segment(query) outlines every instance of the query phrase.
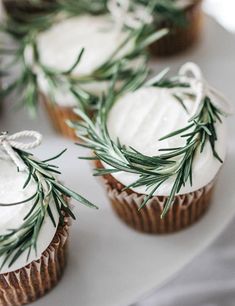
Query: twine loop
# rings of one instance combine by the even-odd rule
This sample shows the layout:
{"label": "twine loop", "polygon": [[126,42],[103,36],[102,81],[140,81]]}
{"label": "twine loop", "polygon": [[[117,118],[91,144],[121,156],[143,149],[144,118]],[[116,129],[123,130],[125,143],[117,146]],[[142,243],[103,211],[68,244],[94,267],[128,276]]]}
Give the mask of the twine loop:
{"label": "twine loop", "polygon": [[[19,171],[24,171],[28,168],[26,166],[20,157],[14,149],[24,150],[23,151],[31,149],[38,147],[41,143],[42,139],[42,135],[39,133],[35,131],[23,131],[10,135],[6,132],[1,133],[0,136],[0,144],[4,149],[6,153],[16,165],[18,167]],[[26,143],[19,140],[23,138],[29,138],[33,139],[31,141],[27,143]]]}
{"label": "twine loop", "polygon": [[[200,108],[200,106],[204,101],[205,97],[209,97],[213,105],[225,114],[228,115],[232,114],[234,110],[232,106],[223,94],[208,84],[204,78],[201,70],[198,65],[192,62],[188,62],[181,67],[179,71],[179,79],[181,83],[189,84],[189,93],[195,95],[195,105],[192,112],[192,115],[195,116]],[[187,93],[187,89],[184,88],[183,91]]]}
{"label": "twine loop", "polygon": [[138,28],[143,24],[148,24],[152,23],[153,19],[153,18],[150,12],[144,7],[139,5],[135,5],[131,8],[130,1],[131,0],[109,0],[107,4],[108,9],[110,12],[113,18],[116,22],[117,27],[119,30],[123,28],[124,25],[128,26],[128,27],[136,29]]}

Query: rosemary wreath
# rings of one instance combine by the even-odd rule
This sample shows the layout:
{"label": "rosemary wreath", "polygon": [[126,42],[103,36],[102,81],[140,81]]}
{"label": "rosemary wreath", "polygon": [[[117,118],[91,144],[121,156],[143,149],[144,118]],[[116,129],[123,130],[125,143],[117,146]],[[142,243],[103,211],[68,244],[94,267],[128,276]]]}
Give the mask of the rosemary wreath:
{"label": "rosemary wreath", "polygon": [[34,181],[37,185],[36,192],[28,198],[22,201],[14,203],[0,203],[0,207],[15,206],[25,204],[30,202],[33,203],[32,207],[24,218],[22,225],[15,229],[9,229],[7,234],[0,235],[0,257],[5,256],[0,269],[7,263],[9,267],[18,259],[21,254],[28,250],[28,259],[33,248],[37,253],[37,242],[39,234],[46,216],[50,217],[51,221],[55,227],[57,226],[51,208],[54,204],[59,215],[59,224],[63,224],[65,214],[75,219],[75,217],[68,204],[66,198],[72,198],[84,205],[93,208],[97,208],[96,206],[77,193],[66,187],[55,178],[54,176],[60,174],[57,167],[50,162],[60,157],[66,150],[65,150],[56,156],[46,160],[40,161],[31,154],[23,150],[18,149],[15,147],[19,147],[19,143],[11,145],[11,139],[16,139],[23,136],[34,136],[36,132],[26,131],[10,136],[5,133],[0,134],[1,145],[3,145],[7,153],[18,166],[18,170],[24,170],[28,172],[27,178],[23,187],[24,190],[30,182]]}
{"label": "rosemary wreath", "polygon": [[[137,74],[146,77],[148,70],[145,65],[135,68],[132,64],[136,58],[142,58],[145,64],[147,60],[146,47],[166,34],[168,30],[164,29],[157,32],[151,24],[143,23],[138,27],[132,28],[124,25],[124,29],[127,33],[126,37],[104,64],[99,67],[89,75],[80,77],[73,74],[75,68],[78,66],[83,54],[86,50],[78,50],[78,56],[71,68],[66,71],[61,71],[45,65],[41,62],[40,55],[37,44],[37,36],[41,30],[50,27],[51,19],[47,22],[44,18],[35,26],[17,25],[15,21],[9,21],[1,27],[2,31],[14,38],[17,42],[17,48],[0,48],[0,54],[5,60],[0,72],[8,72],[8,75],[3,74],[2,78],[6,80],[7,85],[0,92],[0,97],[4,98],[13,92],[17,93],[19,104],[27,106],[30,112],[34,115],[38,104],[40,88],[38,78],[39,73],[43,75],[48,82],[50,99],[56,104],[55,93],[59,88],[65,88],[75,99],[80,107],[89,111],[96,109],[99,98],[98,96],[90,93],[83,89],[83,85],[90,82],[111,81],[118,62],[119,68],[119,81],[124,81],[136,76]],[[9,76],[16,65],[19,67],[20,73],[19,77],[15,80],[9,82]],[[126,43],[133,42],[131,50],[124,52],[123,56],[119,58],[118,54],[125,50]],[[30,64],[25,56],[30,52],[31,56]],[[22,33],[26,34],[22,37]]]}
{"label": "rosemary wreath", "polygon": [[[111,139],[107,127],[107,119],[109,111],[119,96],[115,95],[114,85],[111,87],[108,95],[101,100],[101,107],[94,122],[81,110],[77,108],[76,113],[81,117],[83,121],[72,125],[83,142],[77,145],[90,149],[94,152],[94,157],[80,157],[81,159],[96,160],[100,160],[110,167],[99,169],[94,169],[94,176],[100,176],[121,171],[136,174],[139,178],[134,182],[123,189],[126,189],[144,186],[147,194],[140,208],[144,207],[160,186],[172,177],[174,182],[170,194],[165,202],[162,217],[166,215],[173,203],[175,196],[188,181],[193,185],[192,170],[192,166],[196,152],[203,152],[206,143],[209,143],[214,157],[222,163],[223,162],[217,153],[215,147],[217,139],[216,125],[222,122],[222,116],[225,116],[228,108],[216,104],[217,99],[213,100],[215,96],[219,97],[220,101],[225,101],[223,97],[215,90],[207,85],[202,78],[199,68],[194,63],[189,63],[181,68],[180,74],[176,77],[170,78],[166,78],[167,69],[157,76],[144,84],[134,85],[130,90],[134,90],[143,86],[152,86],[171,89],[173,97],[185,108],[184,101],[185,97],[190,97],[197,107],[188,123],[184,128],[174,131],[170,134],[165,136],[161,140],[175,136],[182,137],[186,140],[184,146],[176,148],[162,149],[162,153],[158,156],[147,156],[130,147],[123,146],[117,138],[117,140]],[[188,71],[192,73],[193,77],[187,76]]]}

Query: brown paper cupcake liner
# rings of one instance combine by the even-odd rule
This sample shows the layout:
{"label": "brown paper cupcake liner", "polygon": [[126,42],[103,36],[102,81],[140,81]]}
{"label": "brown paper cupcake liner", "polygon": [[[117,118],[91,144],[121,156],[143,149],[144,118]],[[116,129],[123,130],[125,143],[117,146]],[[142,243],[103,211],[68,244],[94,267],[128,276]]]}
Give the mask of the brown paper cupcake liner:
{"label": "brown paper cupcake liner", "polygon": [[67,258],[69,218],[65,217],[63,225],[59,226],[53,240],[46,250],[43,253],[40,259],[32,262],[26,266],[18,270],[0,275],[0,306],[18,306],[30,303],[36,300],[44,295],[56,285],[62,276],[66,264]]}
{"label": "brown paper cupcake liner", "polygon": [[51,102],[48,98],[43,95],[42,96],[42,100],[45,107],[49,116],[50,120],[56,131],[64,136],[73,140],[78,140],[78,136],[77,138],[75,131],[72,128],[67,125],[66,121],[68,120],[75,121],[79,120],[79,116],[76,115],[73,110],[73,107],[63,107]]}
{"label": "brown paper cupcake liner", "polygon": [[[136,193],[130,189],[123,191],[124,186],[114,178],[110,173],[101,177],[101,180],[104,185],[113,209],[116,214],[125,224],[138,231],[151,234],[165,234],[177,232],[190,226],[200,219],[206,212],[210,206],[213,193],[213,188],[215,180],[199,190],[186,194],[174,196],[175,198],[172,206],[165,217],[161,218],[165,202],[167,198],[166,196],[155,196],[149,200],[146,206],[139,210],[139,208],[143,202],[145,195]],[[97,159],[94,163],[95,168],[103,168],[102,163]]]}
{"label": "brown paper cupcake liner", "polygon": [[150,50],[153,55],[162,56],[167,56],[176,54],[183,51],[187,49],[196,43],[199,39],[202,28],[203,22],[202,1],[200,0],[195,0],[195,4],[193,4],[186,9],[185,8],[185,13],[187,24],[184,26],[180,27],[169,21],[162,22],[158,28],[169,28],[170,33],[161,39],[150,46]]}
{"label": "brown paper cupcake liner", "polygon": [[[138,231],[151,234],[164,234],[176,232],[188,227],[193,224],[202,217],[210,205],[213,192],[214,181],[205,186],[205,187],[193,192],[187,194],[175,196],[173,204],[164,218],[161,218],[165,202],[167,198],[166,196],[155,196],[149,200],[146,206],[139,210],[139,208],[143,202],[145,195],[137,193],[129,189],[123,191],[124,186],[111,175],[109,174],[103,176],[102,180],[104,184],[113,209],[117,216],[125,223],[129,226]],[[103,167],[100,161],[95,161],[95,167],[99,169]]]}
{"label": "brown paper cupcake liner", "polygon": [[111,188],[109,184],[106,181],[107,192],[108,190],[108,196],[111,202],[113,210],[121,219],[123,221],[132,228],[141,232],[155,234],[165,234],[179,231],[191,225],[201,218],[208,208],[211,200],[213,183],[212,183],[197,191],[188,194],[175,196],[174,203],[165,217],[161,218],[163,207],[167,197],[161,196],[156,196],[151,199],[146,206],[139,211],[138,209],[143,201],[145,196],[134,193],[129,194],[125,191],[121,192]]}

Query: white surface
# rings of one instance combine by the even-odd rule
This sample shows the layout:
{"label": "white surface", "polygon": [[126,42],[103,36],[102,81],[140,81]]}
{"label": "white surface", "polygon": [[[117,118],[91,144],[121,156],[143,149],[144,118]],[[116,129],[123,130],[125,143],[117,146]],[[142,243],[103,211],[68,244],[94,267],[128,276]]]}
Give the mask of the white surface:
{"label": "white surface", "polygon": [[222,0],[224,1],[218,0],[205,0],[204,3],[204,10],[209,14],[217,19],[221,24],[223,26],[228,30],[234,32],[235,32],[235,21],[234,16],[235,4],[234,0]]}
{"label": "white surface", "polygon": [[[149,87],[145,87],[133,92],[129,93],[120,98],[111,109],[108,118],[108,129],[113,140],[119,139],[121,144],[131,147],[148,156],[158,156],[164,153],[158,150],[182,147],[186,145],[186,139],[178,135],[162,141],[158,140],[174,131],[187,127],[189,120],[193,117],[195,110],[195,99],[184,98],[184,104],[188,111],[187,113],[174,96],[177,91],[177,87],[173,92],[172,89]],[[181,188],[178,194],[184,194],[198,190],[203,187],[212,182],[222,165],[213,155],[210,144],[207,143],[202,153],[197,152],[194,159],[192,171],[192,186],[189,181]],[[226,118],[222,117],[223,123],[216,123],[216,131],[218,139],[215,146],[217,152],[222,160],[225,160],[227,144],[227,129]],[[118,172],[111,175],[125,186],[129,186],[138,180],[139,176],[135,174],[126,172]],[[176,176],[173,176],[162,184],[153,195],[160,195],[168,196],[172,190]],[[138,193],[145,194],[150,191],[144,186],[130,188]],[[174,159],[180,163],[181,159]],[[109,165],[104,164],[105,167],[110,168]],[[187,132],[192,132],[193,128]],[[116,159],[116,154],[113,153]]]}
{"label": "white surface", "polygon": [[[31,197],[36,191],[36,184],[32,179],[26,188],[22,189],[28,177],[28,172],[18,172],[17,167],[13,162],[5,157],[3,158],[0,149],[0,203],[5,204],[23,201]],[[48,214],[44,222],[37,241],[37,253],[32,249],[29,258],[28,255],[28,249],[8,268],[9,260],[4,266],[1,271],[1,273],[5,273],[17,270],[29,263],[40,258],[42,254],[51,242],[55,234],[56,230]],[[32,208],[35,199],[23,204],[15,206],[0,207],[1,222],[0,223],[0,235],[7,234],[9,229],[15,229],[23,225],[24,218]],[[50,205],[56,224],[58,224],[59,220],[59,215],[53,202]],[[5,258],[2,256],[0,259],[0,266],[1,266]]]}
{"label": "white surface", "polygon": [[[113,214],[108,204],[104,192],[97,182],[92,178],[89,164],[75,158],[82,151],[61,137],[56,137],[42,114],[35,122],[28,120],[24,112],[9,114],[8,110],[0,121],[0,129],[6,129],[12,132],[27,128],[35,128],[46,135],[44,143],[37,151],[39,157],[47,157],[66,147],[70,148],[68,153],[58,161],[63,172],[63,177],[67,184],[97,203],[100,207],[99,212],[78,206],[75,211],[79,218],[72,228],[72,239],[69,265],[61,282],[51,293],[34,304],[36,306],[52,305],[61,306],[67,305],[72,306],[126,306],[138,300],[153,289],[163,285],[167,280],[178,272],[216,238],[217,236],[232,219],[235,212],[234,198],[235,200],[234,184],[235,162],[234,156],[235,150],[234,143],[230,142],[230,150],[227,163],[221,173],[215,196],[214,204],[208,214],[197,224],[189,229],[177,234],[163,237],[153,237],[136,233],[122,224]],[[234,56],[235,42],[231,35],[226,32],[209,20],[205,36],[201,45],[190,54],[167,61],[175,69],[186,60],[191,59],[199,63],[203,68],[209,81],[232,97],[234,93],[233,75],[235,67]],[[230,132],[232,136],[235,131],[232,117],[230,121]],[[211,273],[214,268],[212,259],[208,268]],[[159,70],[167,63],[156,63]],[[192,305],[189,297],[187,306]],[[158,305],[157,298],[152,305]],[[158,306],[169,305],[164,302]],[[147,302],[143,302],[141,306],[145,306]]]}

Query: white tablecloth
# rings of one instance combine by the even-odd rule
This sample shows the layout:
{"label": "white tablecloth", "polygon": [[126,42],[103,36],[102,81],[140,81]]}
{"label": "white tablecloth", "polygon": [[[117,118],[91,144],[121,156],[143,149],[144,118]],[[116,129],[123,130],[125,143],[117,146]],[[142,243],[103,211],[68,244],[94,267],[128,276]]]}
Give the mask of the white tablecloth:
{"label": "white tablecloth", "polygon": [[172,280],[163,287],[155,292],[149,297],[134,305],[135,306],[235,306],[235,235],[235,219],[221,236],[215,241],[211,247],[197,258],[189,265],[185,268]]}

